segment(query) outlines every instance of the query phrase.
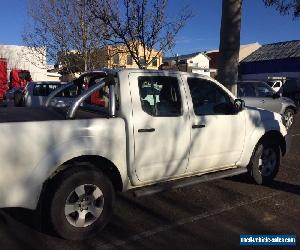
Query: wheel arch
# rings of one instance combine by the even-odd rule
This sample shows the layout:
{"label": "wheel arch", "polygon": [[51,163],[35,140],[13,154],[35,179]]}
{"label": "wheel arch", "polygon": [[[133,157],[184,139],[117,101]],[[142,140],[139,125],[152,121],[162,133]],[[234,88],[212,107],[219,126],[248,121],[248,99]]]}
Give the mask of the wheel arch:
{"label": "wheel arch", "polygon": [[297,111],[297,108],[291,105],[290,105],[286,107],[285,106],[284,112],[288,109],[289,109],[293,110],[296,115]]}
{"label": "wheel arch", "polygon": [[115,191],[123,191],[123,181],[120,173],[116,165],[111,161],[104,157],[97,155],[82,155],[73,158],[66,161],[55,169],[55,171],[51,173],[51,175],[47,178],[43,184],[36,202],[36,209],[41,213],[43,209],[43,205],[48,195],[52,184],[58,175],[74,167],[80,167],[90,169],[100,170],[110,179]]}
{"label": "wheel arch", "polygon": [[284,156],[286,153],[286,144],[285,140],[283,136],[279,131],[275,130],[271,130],[269,131],[268,131],[261,137],[256,146],[254,150],[254,152],[257,146],[257,145],[265,140],[267,140],[273,142],[278,142],[280,147],[281,152],[281,156]]}
{"label": "wheel arch", "polygon": [[[263,133],[259,133],[259,131],[257,131],[249,137],[250,139],[248,144],[243,153],[243,155],[239,163],[237,164],[246,167],[250,164],[254,154],[258,146],[262,141],[267,140],[274,141],[279,143],[281,152],[281,156],[285,155],[287,150],[287,146],[283,135],[277,130],[272,129],[267,131]],[[256,140],[254,139],[257,138]]]}
{"label": "wheel arch", "polygon": [[98,155],[81,155],[68,160],[62,164],[49,176],[48,181],[52,181],[50,180],[56,177],[55,176],[59,174],[63,171],[65,171],[73,167],[92,168],[96,169],[97,170],[101,170],[111,181],[116,191],[122,191],[123,189],[123,181],[120,173],[117,167],[113,162],[106,158]]}

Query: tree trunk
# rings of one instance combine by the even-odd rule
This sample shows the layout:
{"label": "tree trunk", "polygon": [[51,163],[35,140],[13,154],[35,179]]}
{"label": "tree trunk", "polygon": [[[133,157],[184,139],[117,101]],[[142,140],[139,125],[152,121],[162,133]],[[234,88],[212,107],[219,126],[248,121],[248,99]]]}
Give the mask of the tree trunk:
{"label": "tree trunk", "polygon": [[220,42],[219,49],[220,57],[219,55],[218,76],[218,80],[230,90],[233,94],[237,95],[238,66],[239,61],[240,39],[241,15],[242,0],[223,0],[222,7],[222,16],[220,34]]}

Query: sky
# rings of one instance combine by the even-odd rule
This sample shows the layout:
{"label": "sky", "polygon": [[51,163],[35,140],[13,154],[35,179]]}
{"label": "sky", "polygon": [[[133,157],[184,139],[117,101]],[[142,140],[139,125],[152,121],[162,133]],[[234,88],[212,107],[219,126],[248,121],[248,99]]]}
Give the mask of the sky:
{"label": "sky", "polygon": [[[190,20],[184,28],[178,35],[176,39],[176,45],[172,50],[167,52],[166,55],[184,54],[215,49],[219,47],[219,38],[221,15],[221,0],[169,0],[169,6],[168,13],[171,17],[176,18],[176,14],[180,12],[180,8],[187,3],[192,9],[194,13],[194,17]],[[243,0],[241,34],[241,44],[258,42],[264,44],[290,40],[300,39],[300,19],[295,19],[291,16],[281,16],[275,8],[271,7],[265,7],[262,0]],[[23,45],[22,36],[29,19],[27,15],[27,0],[1,0],[0,31],[0,44],[6,44]]]}

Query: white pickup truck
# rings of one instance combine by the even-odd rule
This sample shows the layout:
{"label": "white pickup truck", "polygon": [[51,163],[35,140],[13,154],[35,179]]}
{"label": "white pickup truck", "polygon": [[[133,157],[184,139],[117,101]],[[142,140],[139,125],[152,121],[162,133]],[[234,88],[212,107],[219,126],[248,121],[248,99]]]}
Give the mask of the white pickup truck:
{"label": "white pickup truck", "polygon": [[[135,70],[122,70],[120,71],[102,71],[86,72],[73,82],[65,85],[51,93],[44,107],[34,108],[4,108],[0,110],[0,171],[0,207],[22,207],[32,209],[41,209],[41,219],[63,238],[78,240],[89,237],[104,227],[112,214],[115,192],[131,191],[137,196],[150,194],[175,188],[248,172],[259,185],[270,182],[277,175],[281,157],[285,155],[289,146],[287,132],[283,124],[281,115],[263,110],[244,107],[244,102],[238,99],[214,79],[201,75],[178,72]],[[55,106],[55,95],[75,85],[82,91],[73,103],[60,107]],[[99,106],[91,104],[91,95],[96,93],[106,98],[106,105]],[[81,87],[89,81],[89,89]]]}

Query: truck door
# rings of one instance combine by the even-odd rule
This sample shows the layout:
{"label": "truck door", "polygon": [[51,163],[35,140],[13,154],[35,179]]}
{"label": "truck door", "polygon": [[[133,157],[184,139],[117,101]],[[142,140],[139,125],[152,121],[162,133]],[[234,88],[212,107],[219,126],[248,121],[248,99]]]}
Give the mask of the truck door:
{"label": "truck door", "polygon": [[219,86],[210,80],[194,77],[187,77],[186,80],[188,84],[188,93],[190,105],[192,112],[191,119],[192,123],[191,140],[191,144],[188,171],[192,173],[199,172],[209,172],[234,166],[240,159],[243,148],[245,137],[245,115],[243,111],[238,113],[235,111],[232,98]]}
{"label": "truck door", "polygon": [[138,180],[144,182],[150,182],[182,175],[186,172],[188,160],[190,139],[190,132],[187,102],[181,79],[175,74],[168,74],[160,75],[156,73],[151,74],[131,73],[129,78],[133,108],[134,140],[134,167]]}

